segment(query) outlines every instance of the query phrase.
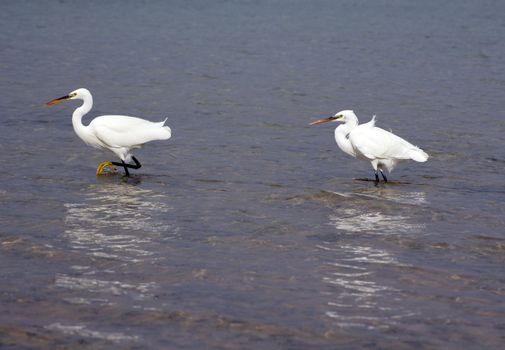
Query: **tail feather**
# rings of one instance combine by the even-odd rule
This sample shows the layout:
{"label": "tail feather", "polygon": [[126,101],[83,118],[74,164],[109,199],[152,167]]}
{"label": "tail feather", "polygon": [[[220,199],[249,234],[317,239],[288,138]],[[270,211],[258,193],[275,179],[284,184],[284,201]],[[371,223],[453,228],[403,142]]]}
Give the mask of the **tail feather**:
{"label": "tail feather", "polygon": [[165,131],[165,135],[166,139],[169,139],[171,136],[171,128],[167,126],[164,126],[163,128]]}
{"label": "tail feather", "polygon": [[[165,131],[165,139],[169,139],[171,136],[171,128],[167,126],[163,126],[163,128]],[[164,125],[168,118],[168,117],[163,120],[163,124],[161,125]]]}
{"label": "tail feather", "polygon": [[428,154],[421,149],[417,147],[410,149],[409,154],[410,158],[418,162],[425,162],[428,160],[429,156]]}
{"label": "tail feather", "polygon": [[171,128],[168,126],[164,125],[166,121],[169,118],[166,118],[162,121],[153,123],[153,130],[150,132],[154,132],[154,135],[156,135],[155,139],[162,140],[170,139],[171,137]]}

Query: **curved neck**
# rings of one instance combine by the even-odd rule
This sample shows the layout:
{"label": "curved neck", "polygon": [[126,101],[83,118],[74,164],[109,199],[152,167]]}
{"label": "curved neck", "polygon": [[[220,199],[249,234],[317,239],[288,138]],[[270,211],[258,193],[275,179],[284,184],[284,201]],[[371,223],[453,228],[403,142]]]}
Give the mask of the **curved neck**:
{"label": "curved neck", "polygon": [[93,100],[91,94],[82,96],[83,104],[74,111],[72,117],[72,122],[74,130],[79,137],[84,140],[87,133],[87,126],[82,124],[82,117],[86,114],[91,110],[93,104]]}
{"label": "curved neck", "polygon": [[344,125],[348,127],[350,131],[359,125],[359,121],[357,117],[354,113],[350,113],[352,114],[346,115],[346,121]]}
{"label": "curved neck", "polygon": [[349,139],[349,134],[357,125],[357,120],[355,124],[354,124],[347,122],[345,124],[338,126],[335,130],[335,139],[338,146],[342,151],[351,156],[356,157],[356,154]]}

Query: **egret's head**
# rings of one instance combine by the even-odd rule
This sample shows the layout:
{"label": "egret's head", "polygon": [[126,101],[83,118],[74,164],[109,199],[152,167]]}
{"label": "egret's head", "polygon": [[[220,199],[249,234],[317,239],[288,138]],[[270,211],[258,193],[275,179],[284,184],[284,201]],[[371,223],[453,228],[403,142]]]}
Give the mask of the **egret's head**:
{"label": "egret's head", "polygon": [[310,123],[309,125],[314,125],[335,121],[342,122],[344,123],[352,119],[356,119],[356,116],[352,110],[343,110],[330,117],[317,120]]}
{"label": "egret's head", "polygon": [[60,103],[66,100],[75,99],[84,99],[85,96],[91,96],[88,90],[83,88],[81,88],[71,92],[67,95],[61,97],[48,102],[45,104],[48,106]]}
{"label": "egret's head", "polygon": [[344,123],[350,120],[354,120],[356,117],[356,116],[353,110],[344,110],[337,113],[333,116],[334,120],[342,122],[344,122]]}

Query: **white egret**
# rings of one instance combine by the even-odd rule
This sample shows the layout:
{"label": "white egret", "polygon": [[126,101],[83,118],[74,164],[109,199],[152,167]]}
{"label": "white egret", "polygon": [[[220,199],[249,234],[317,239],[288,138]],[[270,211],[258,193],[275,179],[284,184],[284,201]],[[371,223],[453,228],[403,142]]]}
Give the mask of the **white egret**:
{"label": "white egret", "polygon": [[[96,171],[96,175],[103,175],[107,168],[115,170],[114,165],[123,167],[125,171],[125,175],[129,176],[128,168],[137,169],[141,167],[140,163],[131,153],[132,149],[141,148],[143,144],[155,140],[168,140],[171,136],[171,128],[163,124],[167,121],[153,122],[143,119],[135,117],[119,115],[107,115],[96,117],[86,127],[82,122],[82,117],[88,113],[91,109],[93,104],[93,99],[91,94],[87,89],[81,88],[71,92],[67,95],[45,103],[49,106],[68,100],[78,99],[83,100],[83,104],[74,111],[72,117],[72,122],[75,133],[87,144],[97,148],[110,150],[120,158],[121,162],[104,162],[99,165]],[[133,159],[134,164],[130,164]]]}
{"label": "white egret", "polygon": [[418,162],[423,162],[427,161],[429,157],[427,153],[398,136],[392,133],[375,126],[375,115],[369,123],[359,125],[358,118],[352,110],[343,110],[328,118],[320,119],[309,124],[315,125],[333,121],[343,122],[344,124],[338,126],[335,130],[335,136],[336,142],[340,149],[347,154],[356,158],[370,161],[375,171],[375,182],[378,183],[379,179],[378,171],[380,171],[385,182],[387,182],[387,178],[384,174],[384,170],[391,172],[399,161],[411,159]]}

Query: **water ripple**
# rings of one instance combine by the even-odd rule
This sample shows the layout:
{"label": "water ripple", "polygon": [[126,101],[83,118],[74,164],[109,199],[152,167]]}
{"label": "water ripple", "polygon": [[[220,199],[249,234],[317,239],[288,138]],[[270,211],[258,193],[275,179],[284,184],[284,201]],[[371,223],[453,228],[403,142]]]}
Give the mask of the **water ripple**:
{"label": "water ripple", "polygon": [[70,335],[74,335],[110,341],[115,342],[137,341],[141,338],[135,335],[127,335],[123,333],[119,332],[109,332],[93,330],[89,329],[84,325],[66,325],[59,323],[54,323],[45,327],[46,329],[55,331],[59,331],[65,334]]}
{"label": "water ripple", "polygon": [[[401,301],[404,296],[404,291],[386,277],[396,269],[408,267],[408,264],[400,260],[393,250],[381,246],[380,237],[386,237],[402,235],[409,235],[425,231],[425,224],[412,221],[410,214],[412,210],[411,206],[423,205],[427,202],[422,194],[409,194],[405,196],[400,193],[387,192],[388,196],[384,198],[384,191],[374,189],[372,193],[353,193],[338,197],[337,207],[328,217],[328,225],[334,228],[338,239],[324,240],[315,246],[323,253],[324,261],[322,278],[327,287],[329,298],[324,315],[334,320],[339,327],[351,328],[384,329],[396,325],[403,319],[414,316],[415,312],[402,305]],[[397,204],[382,204],[383,198]],[[381,201],[369,200],[370,196]]]}
{"label": "water ripple", "polygon": [[152,248],[154,243],[162,236],[175,236],[179,230],[177,226],[166,219],[172,208],[164,202],[162,196],[151,191],[126,184],[99,184],[89,186],[83,202],[65,204],[66,212],[65,222],[66,226],[65,234],[73,249],[83,251],[92,256],[123,261],[136,262],[158,258]]}
{"label": "water ripple", "polygon": [[326,316],[336,320],[339,327],[352,327],[381,328],[388,327],[397,322],[397,320],[412,314],[409,310],[404,310],[397,305],[389,306],[384,303],[385,298],[393,300],[398,299],[401,294],[400,290],[388,284],[386,279],[380,279],[377,272],[381,270],[380,266],[384,264],[386,268],[403,265],[393,254],[385,250],[368,246],[358,246],[347,244],[337,244],[329,242],[316,246],[326,252],[332,252],[334,261],[326,264],[323,280],[328,287],[331,299],[327,304]]}

